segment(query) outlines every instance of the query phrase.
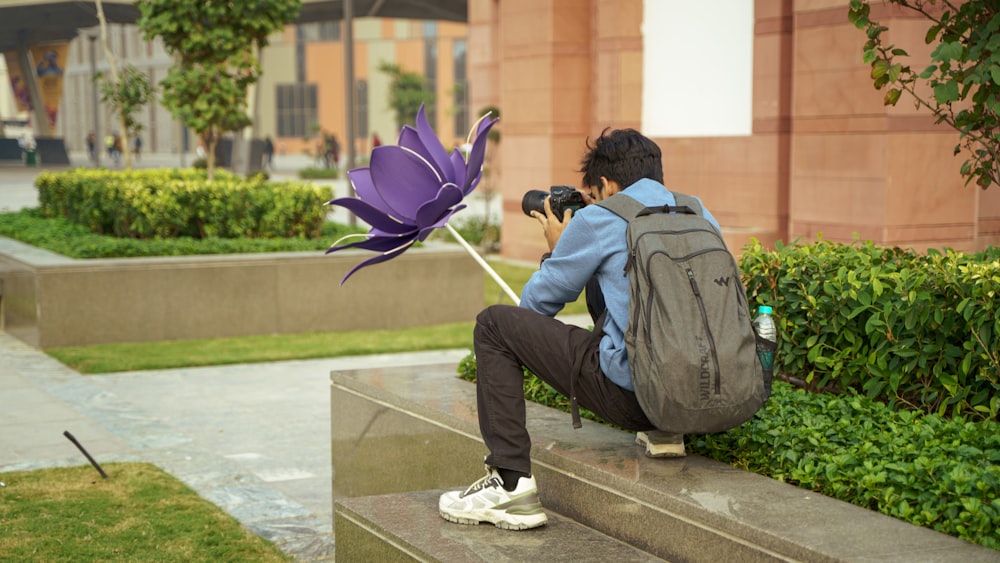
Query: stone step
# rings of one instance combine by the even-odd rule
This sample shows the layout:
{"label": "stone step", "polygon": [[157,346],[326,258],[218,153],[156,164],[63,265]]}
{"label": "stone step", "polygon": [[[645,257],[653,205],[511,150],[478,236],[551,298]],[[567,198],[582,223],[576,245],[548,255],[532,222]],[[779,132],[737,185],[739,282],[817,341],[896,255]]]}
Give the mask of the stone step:
{"label": "stone step", "polygon": [[[533,403],[526,403],[528,427],[532,437],[532,470],[538,481],[540,500],[550,515],[560,515],[665,560],[710,561],[847,561],[868,560],[997,562],[999,552],[695,455],[679,459],[648,459],[635,444],[633,434],[584,420],[584,429],[573,430],[569,414]],[[478,431],[475,385],[458,379],[454,364],[335,372],[331,376],[331,425],[334,498],[340,503],[354,497],[427,490],[464,488],[483,474],[482,461],[486,452]],[[514,533],[491,529],[498,541]],[[436,499],[429,499],[428,510],[436,511]]]}
{"label": "stone step", "polygon": [[475,526],[454,524],[441,518],[437,510],[438,497],[445,490],[433,490],[341,499],[334,501],[336,550],[337,559],[343,561],[395,561],[490,562],[555,561],[650,562],[663,560],[550,511],[547,525],[524,531],[502,531],[489,524]]}

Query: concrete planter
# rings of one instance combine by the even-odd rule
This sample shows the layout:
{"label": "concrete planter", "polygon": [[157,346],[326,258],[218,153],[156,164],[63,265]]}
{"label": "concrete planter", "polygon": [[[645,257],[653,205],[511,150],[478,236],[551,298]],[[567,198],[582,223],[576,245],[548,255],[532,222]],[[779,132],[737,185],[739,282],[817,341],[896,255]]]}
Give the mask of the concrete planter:
{"label": "concrete planter", "polygon": [[357,272],[343,287],[338,284],[348,270],[371,253],[347,251],[328,256],[318,252],[308,252],[75,260],[0,236],[0,328],[30,344],[42,348],[118,342],[132,342],[345,330],[402,328],[473,320],[483,304],[483,271],[465,251],[454,245],[431,245],[411,250],[391,261]]}

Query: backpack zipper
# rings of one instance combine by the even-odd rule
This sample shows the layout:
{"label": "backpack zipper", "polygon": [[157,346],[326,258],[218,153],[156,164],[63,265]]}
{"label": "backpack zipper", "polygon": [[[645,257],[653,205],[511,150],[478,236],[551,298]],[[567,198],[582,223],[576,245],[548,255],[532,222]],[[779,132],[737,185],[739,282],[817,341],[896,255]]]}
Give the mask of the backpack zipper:
{"label": "backpack zipper", "polygon": [[714,381],[715,395],[721,395],[721,372],[718,359],[718,355],[714,341],[714,338],[709,328],[709,324],[707,314],[693,271],[687,266],[686,272],[701,313],[705,330],[709,343],[709,348],[711,352],[714,365]]}

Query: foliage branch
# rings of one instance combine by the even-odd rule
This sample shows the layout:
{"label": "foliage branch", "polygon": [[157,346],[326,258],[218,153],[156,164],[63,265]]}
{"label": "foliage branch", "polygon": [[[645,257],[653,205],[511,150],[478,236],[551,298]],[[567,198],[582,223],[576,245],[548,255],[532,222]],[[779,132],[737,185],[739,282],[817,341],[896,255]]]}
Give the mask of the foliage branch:
{"label": "foliage branch", "polygon": [[428,88],[424,77],[417,73],[403,70],[399,65],[383,61],[379,64],[378,69],[389,76],[391,81],[388,98],[389,105],[396,115],[396,124],[398,129],[404,124],[411,124],[415,122],[418,111],[422,105],[433,109],[435,96],[433,92]]}
{"label": "foliage branch", "polygon": [[122,147],[126,169],[132,167],[131,141],[143,128],[135,114],[153,98],[154,90],[147,77],[132,65],[125,64],[119,74],[117,60],[109,46],[107,24],[104,13],[102,0],[97,0],[96,5],[100,28],[101,44],[108,62],[110,79],[102,73],[95,78],[101,81],[101,101],[109,105],[113,113],[117,116],[123,137]]}
{"label": "foliage branch", "polygon": [[[113,112],[119,116],[123,130],[123,150],[125,157],[125,168],[131,168],[132,161],[130,140],[139,135],[144,128],[143,124],[137,118],[136,114],[153,99],[155,90],[145,74],[132,65],[128,64],[122,68],[121,73],[117,75],[117,79],[107,80],[102,80],[101,87],[101,101],[109,105]],[[97,79],[103,79],[103,75],[99,75]]]}
{"label": "foliage branch", "polygon": [[958,131],[960,140],[953,150],[956,156],[964,150],[968,156],[959,170],[967,184],[973,181],[983,189],[1000,182],[1000,54],[1000,3],[992,0],[970,0],[963,2],[947,0],[885,0],[894,7],[919,14],[931,23],[924,38],[927,45],[937,43],[930,55],[931,64],[922,69],[906,64],[907,51],[888,41],[889,27],[871,19],[871,0],[850,0],[848,20],[867,35],[862,60],[871,66],[871,75],[875,88],[881,90],[887,87],[883,100],[885,105],[896,105],[905,91],[918,107],[930,111],[939,123],[944,123]]}

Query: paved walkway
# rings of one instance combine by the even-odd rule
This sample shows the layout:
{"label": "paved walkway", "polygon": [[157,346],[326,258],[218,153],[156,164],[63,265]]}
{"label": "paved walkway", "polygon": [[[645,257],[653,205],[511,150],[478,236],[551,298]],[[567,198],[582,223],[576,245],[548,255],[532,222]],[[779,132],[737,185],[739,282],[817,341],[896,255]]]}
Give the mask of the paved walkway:
{"label": "paved walkway", "polygon": [[275,542],[280,548],[302,562],[332,560],[334,552],[330,442],[330,406],[329,373],[334,370],[437,363],[456,363],[469,352],[460,350],[122,373],[84,376],[9,335],[0,332],[0,482],[4,472],[89,463],[62,432],[69,431],[101,465],[114,461],[142,461],[157,464],[240,521],[252,532]]}

